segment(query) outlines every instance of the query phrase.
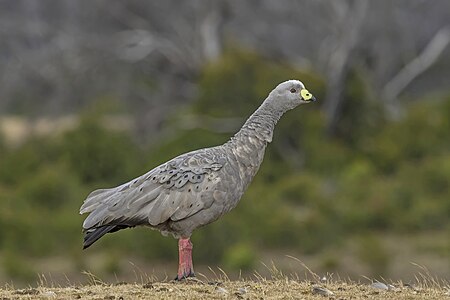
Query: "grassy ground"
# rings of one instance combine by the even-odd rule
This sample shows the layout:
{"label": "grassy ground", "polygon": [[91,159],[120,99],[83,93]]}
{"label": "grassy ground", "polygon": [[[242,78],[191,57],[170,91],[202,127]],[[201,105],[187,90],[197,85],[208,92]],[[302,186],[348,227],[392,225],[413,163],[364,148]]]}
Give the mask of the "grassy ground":
{"label": "grassy ground", "polygon": [[450,299],[450,291],[447,284],[442,284],[432,281],[426,281],[413,285],[407,285],[400,283],[394,283],[385,285],[380,283],[370,284],[353,283],[344,281],[326,282],[317,283],[286,278],[267,280],[262,278],[257,280],[242,280],[238,281],[222,280],[212,281],[193,279],[180,282],[169,281],[165,282],[150,282],[143,284],[131,283],[117,283],[112,285],[96,282],[88,285],[67,287],[46,287],[42,285],[36,288],[16,289],[8,287],[0,289],[0,300],[19,299],[141,299],[328,299],[438,299]]}

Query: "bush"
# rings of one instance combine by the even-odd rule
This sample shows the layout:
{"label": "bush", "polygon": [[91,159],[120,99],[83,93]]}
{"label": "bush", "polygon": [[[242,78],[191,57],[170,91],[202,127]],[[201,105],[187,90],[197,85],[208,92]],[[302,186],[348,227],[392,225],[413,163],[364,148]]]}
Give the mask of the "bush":
{"label": "bush", "polygon": [[251,270],[254,266],[256,258],[255,251],[250,245],[244,243],[240,243],[232,246],[227,251],[223,259],[225,266],[233,270]]}
{"label": "bush", "polygon": [[85,184],[99,183],[117,185],[126,181],[137,175],[135,172],[141,162],[139,148],[135,145],[127,134],[118,132],[112,132],[103,127],[99,122],[98,117],[94,116],[85,117],[78,128],[66,134],[63,139],[61,151],[68,166],[78,177]]}

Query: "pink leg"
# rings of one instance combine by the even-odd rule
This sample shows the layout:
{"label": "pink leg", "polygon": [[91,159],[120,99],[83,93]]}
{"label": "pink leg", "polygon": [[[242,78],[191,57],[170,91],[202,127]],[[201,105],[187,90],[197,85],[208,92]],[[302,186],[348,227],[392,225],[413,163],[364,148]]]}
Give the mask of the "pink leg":
{"label": "pink leg", "polygon": [[178,274],[176,279],[179,280],[189,277],[193,277],[195,276],[193,268],[192,257],[192,250],[193,246],[189,238],[186,239],[180,238],[178,243],[179,247],[179,263]]}

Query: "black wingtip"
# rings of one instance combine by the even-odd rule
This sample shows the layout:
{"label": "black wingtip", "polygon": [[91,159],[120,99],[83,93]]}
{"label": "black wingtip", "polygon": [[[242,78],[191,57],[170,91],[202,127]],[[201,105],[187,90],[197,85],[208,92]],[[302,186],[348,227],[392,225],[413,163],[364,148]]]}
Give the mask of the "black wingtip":
{"label": "black wingtip", "polygon": [[110,225],[112,226],[104,226],[92,229],[86,231],[83,243],[83,250],[89,247],[104,235],[114,230],[116,226],[114,225]]}

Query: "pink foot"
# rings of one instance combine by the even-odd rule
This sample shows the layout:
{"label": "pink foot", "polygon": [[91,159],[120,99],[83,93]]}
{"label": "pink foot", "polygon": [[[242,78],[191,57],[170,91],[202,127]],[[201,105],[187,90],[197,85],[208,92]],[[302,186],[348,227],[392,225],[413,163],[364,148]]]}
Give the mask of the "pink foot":
{"label": "pink foot", "polygon": [[195,277],[192,260],[192,250],[193,246],[189,238],[186,239],[180,238],[178,243],[179,247],[179,263],[178,274],[176,280],[180,280],[189,277]]}

